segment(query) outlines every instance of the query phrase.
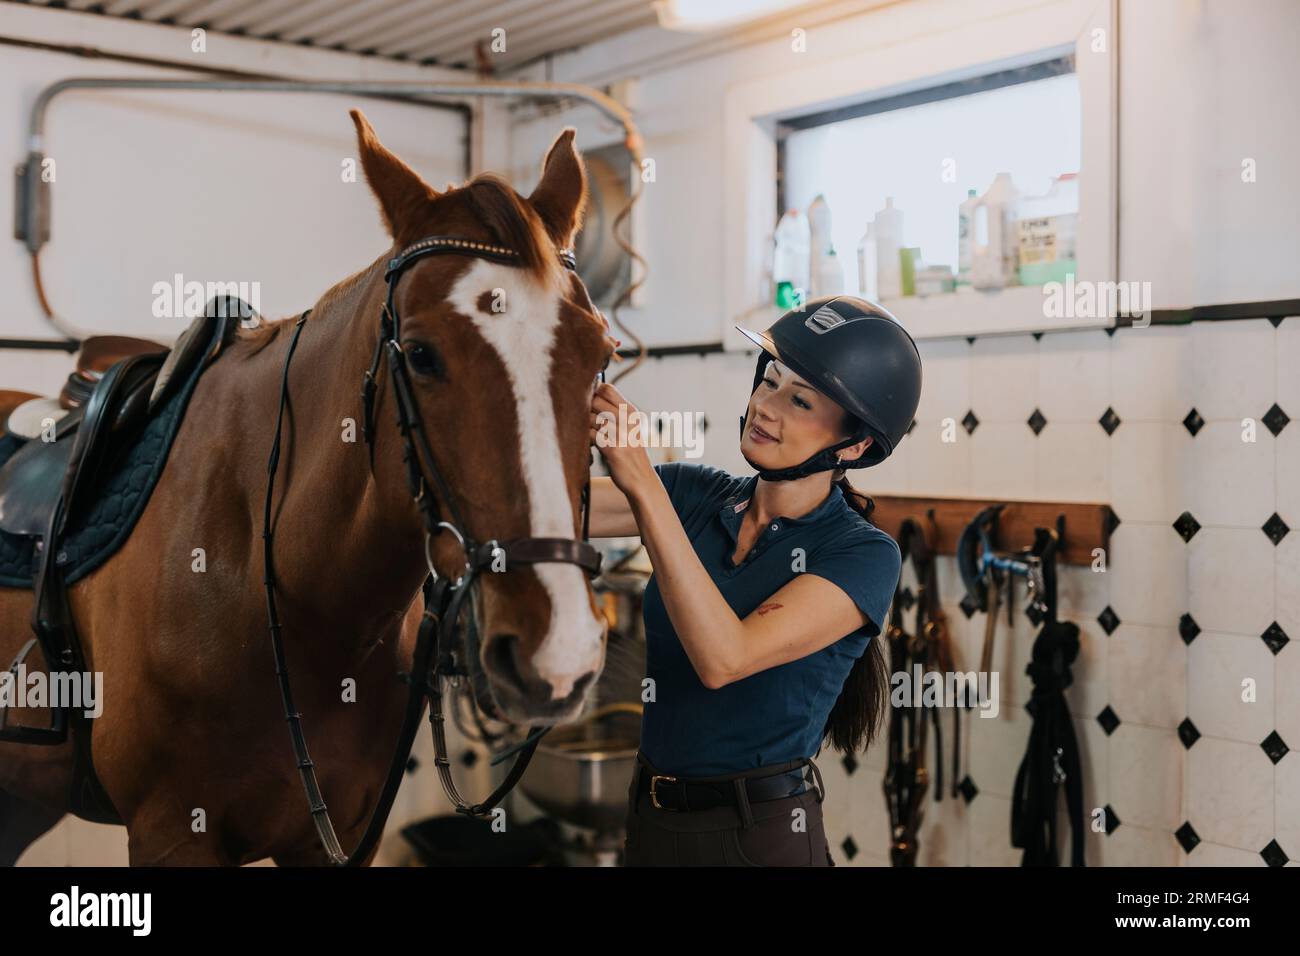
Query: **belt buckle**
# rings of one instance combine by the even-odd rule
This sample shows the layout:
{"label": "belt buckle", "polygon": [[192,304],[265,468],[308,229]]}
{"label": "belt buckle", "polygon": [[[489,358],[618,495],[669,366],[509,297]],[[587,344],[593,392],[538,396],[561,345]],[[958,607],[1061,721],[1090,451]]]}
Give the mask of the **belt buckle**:
{"label": "belt buckle", "polygon": [[669,808],[662,805],[658,802],[656,789],[658,780],[666,780],[670,782],[678,782],[675,776],[655,774],[651,776],[650,793],[652,804],[656,809],[674,811],[676,808]]}

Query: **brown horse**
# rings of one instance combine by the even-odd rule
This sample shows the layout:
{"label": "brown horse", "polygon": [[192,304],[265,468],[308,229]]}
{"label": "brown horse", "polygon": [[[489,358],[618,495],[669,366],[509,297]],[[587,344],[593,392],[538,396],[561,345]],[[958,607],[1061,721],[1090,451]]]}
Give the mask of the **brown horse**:
{"label": "brown horse", "polygon": [[[579,278],[561,267],[554,250],[570,246],[586,203],[586,178],[568,128],[546,156],[540,183],[527,199],[490,174],[439,194],[379,142],[364,116],[353,110],[363,168],[394,244],[382,257],[322,295],[303,327],[289,375],[290,398],[275,494],[275,565],[288,664],[322,789],[345,850],[356,844],[374,806],[400,725],[407,691],[393,676],[409,668],[426,570],[423,526],[409,493],[393,393],[383,372],[376,395],[373,473],[361,431],[360,385],[380,334],[385,262],[397,251],[427,235],[452,234],[509,246],[520,254],[517,266],[451,254],[422,259],[406,272],[395,293],[406,351],[421,350],[432,372],[412,376],[415,398],[443,475],[472,534],[477,540],[580,536],[580,494],[590,472],[589,411],[595,380],[615,345]],[[108,562],[70,588],[70,604],[90,669],[103,674],[103,711],[92,723],[95,769],[128,831],[131,864],[240,864],[269,857],[282,865],[324,863],[285,727],[267,631],[261,520],[280,384],[294,323],[290,318],[243,331],[200,378],[160,480],[130,538]],[[482,666],[501,714],[520,723],[555,724],[577,717],[604,661],[605,627],[586,577],[575,565],[539,564],[481,575]],[[8,864],[67,812],[73,749],[0,742],[0,862]],[[7,663],[30,636],[31,591],[0,589],[0,657]],[[434,537],[432,559],[440,574],[457,576],[465,559],[451,534]],[[44,712],[18,712],[12,722],[40,726]],[[355,702],[346,702],[341,687],[355,680]],[[207,570],[196,571],[196,549],[202,549]]]}

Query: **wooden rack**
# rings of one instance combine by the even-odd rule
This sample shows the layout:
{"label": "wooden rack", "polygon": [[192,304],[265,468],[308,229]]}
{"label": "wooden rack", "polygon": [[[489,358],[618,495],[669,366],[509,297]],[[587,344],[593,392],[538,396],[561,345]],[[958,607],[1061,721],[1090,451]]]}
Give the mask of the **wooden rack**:
{"label": "wooden rack", "polygon": [[1006,504],[999,517],[994,545],[1001,552],[1017,552],[1034,544],[1034,528],[1056,528],[1059,517],[1063,516],[1065,532],[1057,556],[1057,563],[1088,566],[1096,560],[1095,549],[1101,548],[1108,553],[1110,532],[1118,522],[1108,504],[1092,503],[934,497],[901,495],[871,495],[876,505],[871,517],[871,522],[897,539],[903,519],[912,516],[923,519],[932,511],[938,532],[935,545],[938,553],[955,554],[958,541],[963,530],[981,509],[996,504]]}

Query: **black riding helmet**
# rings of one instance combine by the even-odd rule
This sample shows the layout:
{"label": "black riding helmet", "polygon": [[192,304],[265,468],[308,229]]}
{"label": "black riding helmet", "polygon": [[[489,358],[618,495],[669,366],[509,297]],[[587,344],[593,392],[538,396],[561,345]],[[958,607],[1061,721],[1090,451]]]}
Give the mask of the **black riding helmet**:
{"label": "black riding helmet", "polygon": [[[795,466],[773,471],[761,469],[746,456],[746,460],[768,481],[792,480],[835,468],[860,468],[878,464],[890,455],[910,428],[919,403],[922,379],[921,359],[913,339],[886,309],[866,300],[842,295],[810,300],[782,315],[766,332],[758,333],[735,327],[760,348],[751,394],[758,388],[768,363],[775,358],[848,411],[859,422],[852,436]],[[838,462],[834,453],[869,436],[875,440],[858,460]],[[739,422],[743,439],[745,417],[743,413]]]}

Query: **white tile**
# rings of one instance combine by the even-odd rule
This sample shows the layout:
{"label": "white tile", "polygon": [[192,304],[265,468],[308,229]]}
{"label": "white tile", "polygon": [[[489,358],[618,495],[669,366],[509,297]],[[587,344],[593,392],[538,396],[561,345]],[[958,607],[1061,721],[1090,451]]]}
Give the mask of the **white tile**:
{"label": "white tile", "polygon": [[1181,424],[1161,422],[1124,421],[1110,437],[1109,451],[1110,465],[1110,504],[1122,522],[1135,520],[1171,524],[1183,511],[1188,510],[1195,475],[1189,467],[1193,438]]}
{"label": "white tile", "polygon": [[1191,334],[1188,326],[1150,326],[1144,329],[1120,328],[1114,333],[1112,345],[1110,405],[1124,422],[1148,421],[1179,422],[1194,405]]}
{"label": "white tile", "polygon": [[1273,436],[1261,422],[1256,423],[1253,442],[1242,440],[1246,432],[1238,421],[1212,421],[1203,426],[1192,442],[1188,463],[1194,478],[1189,483],[1189,509],[1201,525],[1224,525],[1260,528],[1274,511],[1275,443]]}
{"label": "white tile", "polygon": [[1182,822],[1181,798],[1184,757],[1183,747],[1173,731],[1145,726],[1124,720],[1125,714],[1117,711],[1121,723],[1109,737],[1109,801],[1120,820],[1158,829],[1175,830]]}
{"label": "white tile", "polygon": [[1206,841],[1257,853],[1274,837],[1274,776],[1272,762],[1258,745],[1205,737],[1197,741],[1187,753],[1186,796],[1186,817],[1201,838]]}
{"label": "white tile", "polygon": [[[970,485],[971,461],[974,440],[960,423],[960,414],[951,424],[929,417],[919,418],[916,427],[904,442],[908,447],[907,472],[909,494],[920,495],[951,496],[967,494]],[[869,469],[874,474],[877,468]]]}
{"label": "white tile", "polygon": [[1129,824],[1121,820],[1120,826],[1105,839],[1101,864],[1107,867],[1177,867],[1183,854],[1172,832]]}
{"label": "white tile", "polygon": [[1003,423],[982,421],[972,437],[970,496],[983,498],[1033,498],[1037,492],[1036,466],[1037,462],[1036,437],[1023,419],[1019,422]]}
{"label": "white tile", "polygon": [[1019,867],[1024,852],[1012,846],[1010,829],[1011,811],[1011,801],[1008,797],[981,790],[970,806],[970,866]]}
{"label": "white tile", "polygon": [[1111,604],[1109,566],[1105,565],[1106,570],[1094,570],[1092,565],[1074,565],[1062,564],[1057,566],[1057,595],[1058,617],[1063,620],[1070,620],[1078,623],[1093,622],[1105,607]]}
{"label": "white tile", "polygon": [[[1187,546],[1171,525],[1122,522],[1112,535],[1110,557],[1106,576],[1109,582],[1111,607],[1122,622],[1164,627],[1174,624],[1187,608]],[[1203,529],[1192,539],[1193,546],[1204,536],[1213,532],[1209,529]]]}
{"label": "white tile", "polygon": [[1291,861],[1300,860],[1300,758],[1292,751],[1275,766],[1274,781],[1275,816],[1276,822],[1275,839]]}
{"label": "white tile", "polygon": [[1067,705],[1071,715],[1090,719],[1102,710],[1111,698],[1108,677],[1112,655],[1111,643],[1114,637],[1107,637],[1104,630],[1091,618],[1075,618],[1062,616],[1061,620],[1073,621],[1079,628],[1079,653],[1072,668],[1073,684],[1066,690]]}
{"label": "white tile", "polygon": [[1197,322],[1192,324],[1195,408],[1206,421],[1214,419],[1239,420],[1245,417],[1261,417],[1274,402],[1276,387],[1275,330],[1267,319],[1222,322]]}
{"label": "white tile", "polygon": [[970,371],[972,345],[964,338],[924,340],[917,343],[921,357],[923,382],[919,405],[916,415],[917,419],[941,420],[947,417],[959,422],[971,408]]}
{"label": "white tile", "polygon": [[1176,729],[1186,715],[1188,693],[1187,678],[1187,649],[1175,628],[1160,628],[1134,624],[1123,624],[1109,637],[1110,689],[1110,704],[1125,720],[1168,729]]}
{"label": "white tile", "polygon": [[1275,548],[1276,594],[1275,618],[1280,627],[1291,637],[1300,637],[1300,523],[1285,536]]}
{"label": "white tile", "polygon": [[1024,423],[1038,404],[1038,375],[1039,341],[1027,336],[989,336],[977,338],[971,347],[970,393],[972,409],[981,422]]}
{"label": "white tile", "polygon": [[1275,494],[1274,509],[1291,528],[1300,530],[1300,406],[1292,406],[1297,409],[1294,419],[1273,440],[1275,451]]}
{"label": "white tile", "polygon": [[1250,867],[1267,865],[1259,853],[1210,842],[1203,841],[1195,846],[1190,854],[1182,854],[1181,865],[1189,867]]}
{"label": "white tile", "polygon": [[[848,831],[861,852],[888,857],[890,842],[890,824],[882,788],[883,774],[859,768],[852,777],[854,783],[849,809],[850,827]],[[837,844],[831,847],[837,863],[844,857],[842,848]]]}
{"label": "white tile", "polygon": [[1048,423],[1037,437],[1037,485],[1034,496],[1046,500],[1083,501],[1105,502],[1109,493],[1110,438],[1102,427],[1094,422],[1086,423],[1057,422],[1049,418]]}
{"label": "white tile", "polygon": [[1110,364],[1111,338],[1103,330],[1086,330],[1045,335],[1039,342],[1039,374],[1037,406],[1050,424],[1079,423],[1096,424],[1110,404]]}
{"label": "white tile", "polygon": [[1300,762],[1300,709],[1300,644],[1296,643],[1300,632],[1290,631],[1291,641],[1274,657],[1275,719],[1273,727],[1293,751],[1290,756]]}
{"label": "white tile", "polygon": [[1188,563],[1187,578],[1190,612],[1201,628],[1251,635],[1261,634],[1274,619],[1274,578],[1275,546],[1259,529],[1201,528],[1188,544]]}
{"label": "white tile", "polygon": [[1274,657],[1262,640],[1256,637],[1203,630],[1187,648],[1188,670],[1187,703],[1188,715],[1200,734],[1256,745],[1264,740],[1274,728],[1276,717],[1275,708]]}
{"label": "white tile", "polygon": [[1003,703],[996,717],[974,717],[963,725],[963,730],[968,733],[970,744],[969,773],[980,794],[975,799],[976,804],[987,795],[995,794],[1007,798],[1013,794],[1016,773],[1028,742],[1032,722],[1023,707],[1013,707]]}
{"label": "white tile", "polygon": [[1275,331],[1276,373],[1277,389],[1275,398],[1279,405],[1295,423],[1300,420],[1300,374],[1296,374],[1300,367],[1300,317],[1288,317],[1281,322]]}

